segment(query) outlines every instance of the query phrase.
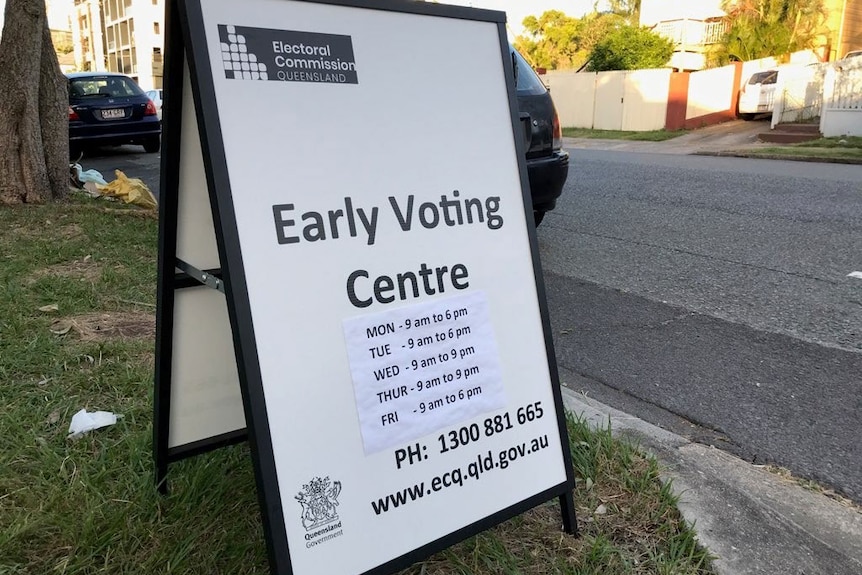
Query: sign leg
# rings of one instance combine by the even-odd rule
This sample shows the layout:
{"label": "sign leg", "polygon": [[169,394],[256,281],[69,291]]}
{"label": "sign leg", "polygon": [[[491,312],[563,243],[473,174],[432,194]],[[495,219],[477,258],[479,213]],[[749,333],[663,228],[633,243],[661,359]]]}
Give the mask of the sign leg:
{"label": "sign leg", "polygon": [[163,465],[157,465],[155,473],[155,483],[159,494],[164,496],[168,495],[167,474],[167,464]]}
{"label": "sign leg", "polygon": [[567,533],[579,537],[575,512],[573,492],[570,490],[559,496],[559,500],[561,509],[561,513],[563,521],[563,530]]}

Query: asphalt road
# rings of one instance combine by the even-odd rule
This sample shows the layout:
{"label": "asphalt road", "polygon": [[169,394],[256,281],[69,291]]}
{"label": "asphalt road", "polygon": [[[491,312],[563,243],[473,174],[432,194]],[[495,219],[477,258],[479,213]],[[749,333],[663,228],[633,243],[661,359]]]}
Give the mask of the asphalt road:
{"label": "asphalt road", "polygon": [[[694,439],[731,451],[754,462],[777,464],[799,476],[814,479],[862,503],[862,280],[847,275],[862,270],[862,167],[582,149],[572,151],[570,176],[563,198],[539,229],[540,248],[558,360],[563,383],[620,409]],[[85,169],[95,168],[111,180],[114,168],[141,179],[158,195],[160,154],[146,154],[137,146],[99,150],[80,161]]]}
{"label": "asphalt road", "polygon": [[862,502],[862,280],[847,275],[862,270],[862,168],[856,166],[583,150],[573,150],[569,182],[557,210],[547,216],[538,234],[557,352],[563,383],[609,404],[690,437],[729,450],[755,462],[778,464],[801,476],[827,484]]}

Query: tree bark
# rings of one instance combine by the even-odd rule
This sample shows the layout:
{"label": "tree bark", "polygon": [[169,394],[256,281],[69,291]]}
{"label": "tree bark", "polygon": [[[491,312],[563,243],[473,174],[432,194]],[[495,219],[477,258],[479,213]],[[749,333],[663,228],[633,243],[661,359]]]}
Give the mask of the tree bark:
{"label": "tree bark", "polygon": [[68,84],[66,77],[61,71],[46,18],[42,34],[42,52],[40,64],[39,99],[39,115],[45,161],[51,197],[55,202],[67,198],[69,187],[69,128],[68,113],[69,107]]}
{"label": "tree bark", "polygon": [[62,200],[67,196],[69,179],[68,150],[68,97],[65,79],[60,69],[50,36],[44,2],[40,0],[6,0],[5,24],[0,42],[0,204],[37,203],[49,200]]}

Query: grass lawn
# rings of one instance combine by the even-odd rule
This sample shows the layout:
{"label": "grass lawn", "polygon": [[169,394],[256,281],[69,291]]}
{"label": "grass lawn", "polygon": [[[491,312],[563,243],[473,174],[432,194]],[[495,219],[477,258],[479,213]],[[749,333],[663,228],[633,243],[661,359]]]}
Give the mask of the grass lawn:
{"label": "grass lawn", "polygon": [[849,148],[821,147],[797,145],[789,146],[768,147],[746,150],[746,155],[756,156],[783,157],[789,159],[808,158],[827,159],[858,159],[862,160],[862,148]]}
{"label": "grass lawn", "polygon": [[846,137],[834,137],[822,138],[807,142],[796,144],[791,147],[800,148],[815,148],[857,150],[862,150],[862,137],[854,136]]}
{"label": "grass lawn", "polygon": [[[157,226],[155,217],[99,200],[76,198],[67,205],[0,207],[0,489],[0,575],[265,574],[268,569],[248,446],[229,447],[181,462],[170,467],[171,495],[162,498],[154,489],[151,452]],[[569,420],[569,431],[578,484],[575,499],[582,538],[562,534],[557,503],[546,504],[403,571],[407,574],[645,574],[690,575],[710,573],[709,558],[680,517],[668,486],[659,481],[657,464],[631,446],[613,439],[608,430],[591,431],[584,422]],[[117,425],[95,431],[73,441],[66,437],[71,416],[83,407],[123,414]]]}
{"label": "grass lawn", "polygon": [[862,137],[830,137],[784,146],[772,146],[746,150],[746,155],[791,159],[810,158],[827,160],[834,159],[862,160]]}
{"label": "grass lawn", "polygon": [[684,130],[672,131],[663,130],[645,131],[629,131],[597,130],[582,128],[562,128],[563,136],[577,138],[608,139],[613,139],[637,141],[665,141],[682,135],[688,132]]}

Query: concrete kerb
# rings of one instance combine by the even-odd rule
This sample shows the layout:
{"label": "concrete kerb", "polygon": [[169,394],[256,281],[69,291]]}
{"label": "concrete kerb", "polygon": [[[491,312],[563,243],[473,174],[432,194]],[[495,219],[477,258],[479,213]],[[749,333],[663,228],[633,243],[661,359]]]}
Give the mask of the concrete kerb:
{"label": "concrete kerb", "polygon": [[661,465],[663,478],[672,481],[673,492],[680,497],[679,508],[686,521],[693,525],[702,544],[719,558],[713,563],[719,575],[773,575],[803,574],[841,575],[862,574],[862,513],[828,497],[715,448],[695,443],[563,387],[563,399],[566,410],[585,418],[591,425],[605,427],[610,424],[614,434],[627,438],[658,459]]}
{"label": "concrete kerb", "polygon": [[793,156],[778,154],[751,153],[745,151],[727,150],[725,151],[697,151],[692,153],[695,155],[746,158],[793,161],[844,164],[862,164],[862,158],[850,158],[811,156]]}

